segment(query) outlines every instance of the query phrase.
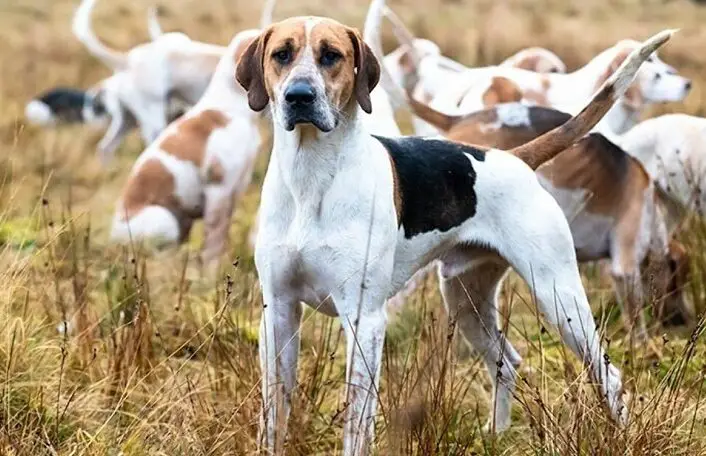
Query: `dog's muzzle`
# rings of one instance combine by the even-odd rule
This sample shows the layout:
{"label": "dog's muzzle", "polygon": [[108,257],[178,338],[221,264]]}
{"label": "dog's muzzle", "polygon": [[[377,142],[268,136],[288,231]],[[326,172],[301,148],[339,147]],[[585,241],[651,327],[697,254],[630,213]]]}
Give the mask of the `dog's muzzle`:
{"label": "dog's muzzle", "polygon": [[326,132],[330,131],[334,128],[330,123],[326,121],[324,113],[321,108],[322,100],[320,100],[315,89],[311,83],[306,80],[298,79],[289,84],[284,93],[285,108],[284,113],[285,127],[287,131],[292,131],[297,124],[312,124],[320,130]]}

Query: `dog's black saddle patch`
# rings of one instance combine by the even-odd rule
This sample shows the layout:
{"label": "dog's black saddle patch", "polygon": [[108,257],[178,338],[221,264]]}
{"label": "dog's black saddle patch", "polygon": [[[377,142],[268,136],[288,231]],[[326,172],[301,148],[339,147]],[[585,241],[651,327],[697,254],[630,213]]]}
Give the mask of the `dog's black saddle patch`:
{"label": "dog's black saddle patch", "polygon": [[485,161],[485,152],[478,148],[445,140],[413,137],[389,138],[374,136],[388,151],[396,169],[402,202],[400,221],[407,239],[419,234],[436,230],[444,232],[456,227],[475,215],[477,202],[474,186],[476,179],[476,173],[469,156],[479,161]]}

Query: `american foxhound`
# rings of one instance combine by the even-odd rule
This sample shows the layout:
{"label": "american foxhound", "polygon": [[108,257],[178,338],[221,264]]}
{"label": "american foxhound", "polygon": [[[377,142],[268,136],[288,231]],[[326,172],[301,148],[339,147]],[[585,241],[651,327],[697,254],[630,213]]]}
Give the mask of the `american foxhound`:
{"label": "american foxhound", "polygon": [[[206,89],[226,47],[191,40],[186,34],[176,32],[164,33],[159,25],[154,7],[149,10],[148,29],[152,41],[136,46],[126,53],[111,49],[97,38],[91,28],[91,16],[96,0],[83,0],[76,12],[72,26],[74,33],[92,54],[113,70],[114,74],[93,87],[89,92],[87,112],[96,106],[106,108],[110,118],[110,126],[97,147],[103,162],[108,160],[130,130],[136,126],[140,129],[143,140],[149,144],[164,130],[169,122],[197,103]],[[260,23],[269,24],[276,0],[266,0]]]}
{"label": "american foxhound", "polygon": [[[399,89],[389,94],[381,84],[370,93],[371,103],[373,108],[371,113],[364,113],[363,117],[367,130],[373,134],[384,136],[401,136],[401,132],[395,118],[394,104],[407,104],[403,94],[399,93]],[[381,34],[381,24],[384,14],[385,0],[372,0],[366,15],[363,31],[363,41],[373,49],[382,49]],[[255,222],[251,228],[248,237],[249,246],[254,249],[259,223],[259,218],[256,214]],[[390,74],[385,72],[382,67],[381,78],[390,78],[388,86],[396,88]],[[400,293],[398,300],[402,299],[404,293]]]}
{"label": "american foxhound", "polygon": [[[417,38],[409,31],[399,17],[390,9],[385,6],[384,14],[391,22],[394,33],[401,45],[382,60],[383,65],[391,74],[393,84],[389,84],[387,79],[382,79],[381,83],[389,93],[394,93],[396,87],[402,87],[410,91],[418,98],[424,100],[431,100],[435,94],[443,90],[445,85],[455,81],[463,74],[471,69],[441,54],[439,46],[430,40]],[[500,63],[500,67],[513,67],[541,73],[566,73],[566,66],[556,54],[544,48],[532,47],[520,51]],[[415,133],[419,135],[433,135],[439,133],[432,126],[415,117],[412,119]],[[373,48],[377,56],[382,56],[382,48]],[[400,108],[399,101],[395,99],[396,103]]]}
{"label": "american foxhound", "polygon": [[[110,121],[111,114],[107,109],[103,101],[106,90],[101,88],[102,83],[87,92],[79,89],[64,87],[57,87],[45,91],[28,102],[25,108],[25,118],[32,124],[43,127],[49,127],[67,124],[81,123],[82,124],[102,126]],[[156,39],[163,34],[159,25],[155,8],[149,8],[148,13],[148,29],[151,39]],[[120,110],[119,116],[129,116],[124,106],[108,103],[112,105],[107,108],[115,111]],[[175,106],[169,105],[169,116],[179,115],[184,112],[179,112],[181,106]],[[90,33],[90,23],[85,25]]]}
{"label": "american foxhound", "polygon": [[[139,128],[143,139],[147,143],[151,143],[166,126],[168,121],[168,99],[177,98],[189,105],[195,104],[203,94],[226,47],[194,41],[184,34],[173,32],[154,37],[154,41],[136,46],[126,53],[109,48],[96,37],[91,28],[91,16],[96,0],[83,0],[76,12],[72,26],[74,33],[92,54],[113,70],[114,74],[94,87],[90,92],[96,97],[101,98],[111,117],[111,123],[105,135],[99,144],[99,153],[104,161],[110,158],[126,133],[131,129],[130,120],[134,120]],[[150,26],[152,36],[157,32]]]}
{"label": "american foxhound", "polygon": [[[579,70],[566,74],[551,72],[540,74],[525,67],[511,68],[507,66],[521,51],[498,66],[467,69],[463,71],[448,71],[448,59],[429,49],[418,50],[417,41],[392,12],[389,19],[395,24],[396,35],[402,45],[400,49],[417,51],[401,55],[405,77],[396,81],[417,99],[428,103],[437,110],[450,113],[468,113],[481,110],[499,103],[516,102],[551,107],[567,112],[576,112],[639,43],[633,40],[623,40],[602,52]],[[649,104],[683,100],[690,90],[691,82],[680,75],[655,54],[642,67],[634,83],[626,93],[601,122],[602,132],[611,133],[621,133],[633,127]],[[426,134],[434,134],[430,126],[420,123],[420,131]],[[385,65],[389,65],[394,75],[394,61],[385,59]]]}
{"label": "american foxhound", "polygon": [[[472,69],[445,84],[443,90],[434,94],[429,105],[441,111],[467,113],[481,110],[502,102],[518,102],[555,108],[564,112],[575,113],[591,95],[620,65],[631,52],[639,46],[639,42],[632,40],[623,40],[599,54],[587,64],[578,70],[568,74],[542,74],[515,68],[493,67]],[[641,67],[632,86],[600,123],[611,133],[622,133],[633,127],[638,121],[643,111],[648,105],[656,103],[682,101],[690,91],[691,81],[681,76],[655,54]]]}
{"label": "american foxhound", "polygon": [[458,319],[462,332],[485,357],[495,387],[496,405],[490,428],[500,431],[509,427],[511,400],[520,356],[499,333],[494,305],[496,285],[511,265],[526,280],[536,296],[541,314],[558,328],[563,339],[586,365],[601,387],[613,417],[623,421],[627,413],[622,401],[620,371],[605,358],[580,278],[568,223],[554,199],[542,188],[532,170],[551,158],[590,130],[628,86],[643,61],[672,35],[664,31],[635,51],[606,82],[585,110],[560,128],[512,151],[485,150],[437,139],[379,137],[368,134],[362,116],[371,110],[370,93],[378,82],[380,70],[373,53],[356,30],[327,18],[297,17],[269,26],[244,52],[237,66],[237,79],[248,92],[249,106],[256,112],[270,106],[273,122],[273,149],[263,186],[255,258],[264,300],[260,337],[263,404],[264,445],[278,453],[282,450],[291,395],[296,383],[302,301],[329,315],[341,317],[347,343],[347,403],[343,445],[345,454],[362,454],[372,441],[382,352],[386,323],[385,303],[419,268],[439,258],[442,292],[452,317]]}
{"label": "american foxhound", "polygon": [[258,125],[258,115],[249,109],[245,92],[234,80],[236,58],[258,34],[260,30],[247,30],[236,35],[217,65],[212,80],[200,101],[183,116],[171,124],[140,156],[133,167],[124,189],[113,219],[111,237],[112,241],[125,243],[147,239],[170,243],[180,242],[188,236],[194,220],[203,216],[205,223],[205,233],[201,259],[207,267],[214,265],[225,249],[234,204],[250,183],[254,163],[261,141]]}
{"label": "american foxhound", "polygon": [[[641,163],[602,135],[595,133],[583,138],[537,170],[540,183],[557,200],[569,223],[579,262],[589,262],[606,259],[611,260],[611,273],[627,329],[634,341],[645,341],[647,337],[642,311],[645,291],[653,290],[656,316],[659,321],[693,321],[694,313],[682,293],[685,284],[675,284],[672,279],[683,277],[676,272],[684,269],[686,256],[676,241],[669,241],[663,209],[656,195],[653,180]],[[565,123],[572,116],[550,108],[525,106],[519,103],[503,104],[465,116],[448,116],[413,99],[409,99],[413,112],[433,125],[452,141],[506,149],[519,146]],[[641,265],[649,260],[651,276],[642,273]]]}

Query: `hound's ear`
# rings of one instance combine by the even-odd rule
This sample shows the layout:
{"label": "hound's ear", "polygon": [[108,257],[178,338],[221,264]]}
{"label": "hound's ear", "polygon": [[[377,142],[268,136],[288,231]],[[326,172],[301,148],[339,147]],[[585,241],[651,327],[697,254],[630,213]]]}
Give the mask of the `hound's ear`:
{"label": "hound's ear", "polygon": [[358,31],[350,28],[347,32],[352,42],[355,54],[355,59],[354,63],[356,72],[354,92],[357,102],[366,113],[372,113],[372,108],[370,94],[377,84],[380,76],[380,66],[370,47],[363,41]]}
{"label": "hound's ear", "polygon": [[250,43],[237,60],[236,74],[236,78],[240,85],[248,92],[248,100],[250,108],[255,111],[262,111],[267,105],[269,101],[269,97],[265,86],[264,73],[264,50],[271,33],[271,29],[268,29]]}

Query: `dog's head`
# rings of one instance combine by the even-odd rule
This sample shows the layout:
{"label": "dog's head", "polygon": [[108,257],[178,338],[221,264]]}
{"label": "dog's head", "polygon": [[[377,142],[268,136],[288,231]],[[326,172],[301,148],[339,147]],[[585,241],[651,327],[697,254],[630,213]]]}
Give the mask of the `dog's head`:
{"label": "dog's head", "polygon": [[531,47],[519,51],[502,62],[499,66],[513,67],[541,73],[566,73],[567,69],[565,63],[554,53],[547,49],[539,47]]}
{"label": "dog's head", "polygon": [[[636,110],[641,109],[645,104],[682,101],[690,91],[692,81],[679,75],[675,69],[667,64],[658,57],[657,53],[653,53],[642,65],[636,76],[635,80],[623,97],[624,104]],[[631,52],[641,44],[633,40],[621,40],[609,51],[613,56],[606,71],[605,80],[611,74],[615,72]]]}
{"label": "dog's head", "polygon": [[288,131],[293,131],[298,124],[311,124],[324,133],[331,131],[355,109],[357,104],[367,113],[372,112],[370,93],[378,82],[380,71],[379,65],[371,50],[363,41],[358,31],[330,19],[314,17],[296,17],[274,24],[266,29],[247,48],[238,61],[236,73],[237,79],[247,92],[250,107],[256,111],[262,110],[270,103],[275,122]]}

